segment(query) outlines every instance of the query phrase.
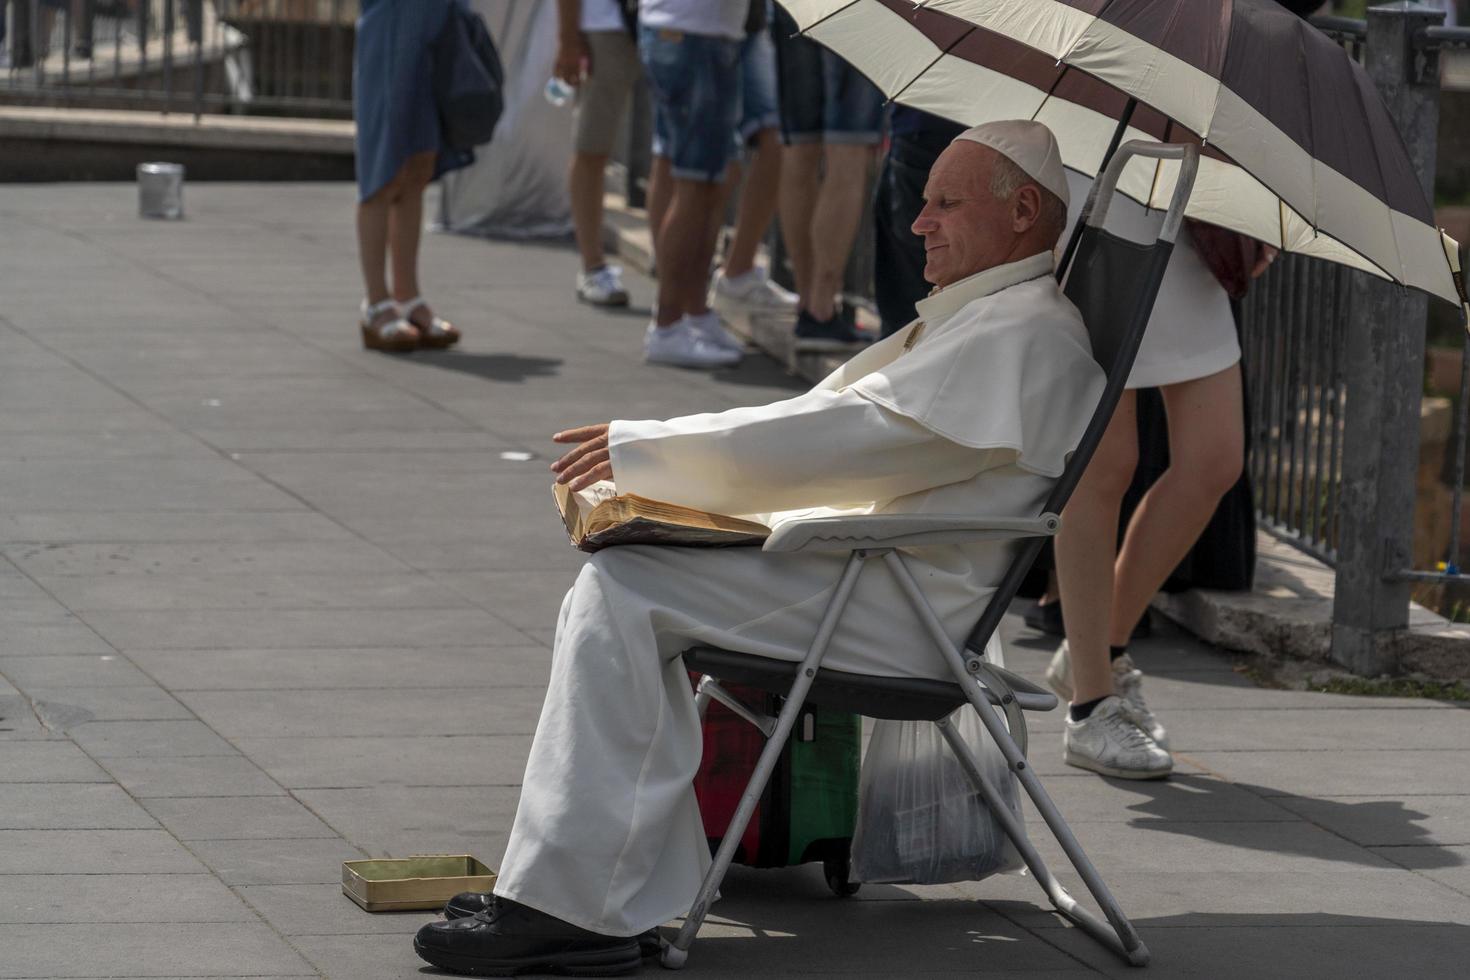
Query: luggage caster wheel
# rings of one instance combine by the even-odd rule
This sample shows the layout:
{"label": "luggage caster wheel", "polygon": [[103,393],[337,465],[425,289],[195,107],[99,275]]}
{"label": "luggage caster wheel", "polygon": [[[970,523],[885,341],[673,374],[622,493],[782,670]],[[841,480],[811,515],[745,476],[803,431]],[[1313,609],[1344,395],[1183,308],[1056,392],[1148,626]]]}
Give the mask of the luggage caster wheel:
{"label": "luggage caster wheel", "polygon": [[688,951],[669,944],[664,947],[660,954],[660,963],[662,967],[672,970],[681,969],[687,961]]}
{"label": "luggage caster wheel", "polygon": [[824,862],[824,876],[831,891],[839,898],[845,898],[857,893],[862,884],[850,881],[851,868],[850,861],[829,859]]}

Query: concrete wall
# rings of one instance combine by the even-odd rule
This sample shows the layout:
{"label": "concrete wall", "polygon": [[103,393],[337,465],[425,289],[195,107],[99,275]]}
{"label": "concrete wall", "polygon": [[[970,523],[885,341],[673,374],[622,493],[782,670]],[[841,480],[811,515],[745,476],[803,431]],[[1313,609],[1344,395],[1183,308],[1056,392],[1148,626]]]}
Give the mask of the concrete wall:
{"label": "concrete wall", "polygon": [[350,180],[354,173],[353,128],[351,122],[328,120],[278,120],[208,114],[196,122],[191,115],[120,111],[11,107],[0,107],[0,181],[131,180],[138,162],[161,160],[184,163],[192,180]]}
{"label": "concrete wall", "polygon": [[119,144],[91,141],[62,141],[42,139],[6,139],[4,153],[0,155],[0,182],[115,181],[134,179],[137,163],[160,160],[185,164],[189,180],[341,181],[354,179],[353,155],[272,151],[248,151],[142,143]]}

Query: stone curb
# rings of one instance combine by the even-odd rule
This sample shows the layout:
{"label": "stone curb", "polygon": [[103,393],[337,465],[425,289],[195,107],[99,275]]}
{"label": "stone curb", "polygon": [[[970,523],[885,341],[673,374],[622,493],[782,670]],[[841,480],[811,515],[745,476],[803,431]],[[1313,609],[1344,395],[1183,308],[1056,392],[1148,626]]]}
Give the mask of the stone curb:
{"label": "stone curb", "polygon": [[201,148],[287,152],[307,154],[354,154],[354,124],[349,121],[318,119],[282,119],[206,114],[196,123],[192,113],[163,113],[125,110],[87,110],[13,106],[0,106],[0,141],[14,139],[34,139],[175,146]]}

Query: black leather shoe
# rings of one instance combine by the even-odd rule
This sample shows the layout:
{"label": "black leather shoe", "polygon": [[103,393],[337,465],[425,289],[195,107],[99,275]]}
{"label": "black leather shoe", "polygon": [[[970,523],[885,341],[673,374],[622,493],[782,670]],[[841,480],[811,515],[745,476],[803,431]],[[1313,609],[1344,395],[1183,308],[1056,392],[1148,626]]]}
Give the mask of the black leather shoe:
{"label": "black leather shoe", "polygon": [[1036,604],[1023,615],[1023,622],[1029,627],[1049,635],[1058,636],[1066,636],[1061,614],[1061,602],[1055,600],[1045,604]]}
{"label": "black leather shoe", "polygon": [[642,961],[638,939],[607,936],[584,930],[544,913],[504,898],[494,898],[487,909],[469,916],[426,924],[416,935],[413,946],[420,957],[431,964],[451,972],[481,976],[508,976],[531,972],[578,976],[618,976],[637,972]]}
{"label": "black leather shoe", "polygon": [[[487,910],[495,901],[493,893],[466,892],[456,895],[446,905],[442,913],[450,920],[468,917]],[[662,949],[662,940],[657,928],[646,931],[637,937],[641,954],[644,959],[658,955]]]}
{"label": "black leather shoe", "polygon": [[442,913],[450,920],[472,916],[489,908],[493,902],[493,893],[466,892],[455,895],[446,905]]}
{"label": "black leather shoe", "polygon": [[[1058,599],[1048,603],[1035,605],[1024,614],[1023,621],[1029,627],[1051,636],[1066,637],[1063,622],[1061,604]],[[1151,614],[1146,610],[1132,632],[1129,642],[1149,637],[1152,631]]]}
{"label": "black leather shoe", "polygon": [[818,320],[805,310],[800,310],[794,330],[796,349],[800,351],[842,351],[860,348],[870,343],[874,338],[857,330],[855,324],[836,314],[826,321]]}

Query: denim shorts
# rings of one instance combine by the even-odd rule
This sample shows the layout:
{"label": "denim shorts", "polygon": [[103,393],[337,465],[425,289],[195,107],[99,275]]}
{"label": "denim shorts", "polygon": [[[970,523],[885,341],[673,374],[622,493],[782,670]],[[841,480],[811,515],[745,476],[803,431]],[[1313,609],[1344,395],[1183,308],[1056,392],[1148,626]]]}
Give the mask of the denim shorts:
{"label": "denim shorts", "polygon": [[741,97],[739,119],[736,136],[738,145],[745,146],[760,130],[777,128],[780,124],[780,112],[777,91],[776,55],[770,34],[763,30],[745,38],[741,43],[740,72],[740,87]]}
{"label": "denim shorts", "polygon": [[654,105],[653,155],[668,158],[674,178],[719,183],[730,159],[740,97],[739,89],[741,41],[642,26],[638,43]]}
{"label": "denim shorts", "polygon": [[776,41],[782,135],[786,144],[813,143],[876,145],[881,140],[885,99],[880,90],[849,64],[834,53],[809,39],[798,36],[795,21],[779,6],[771,25]]}

